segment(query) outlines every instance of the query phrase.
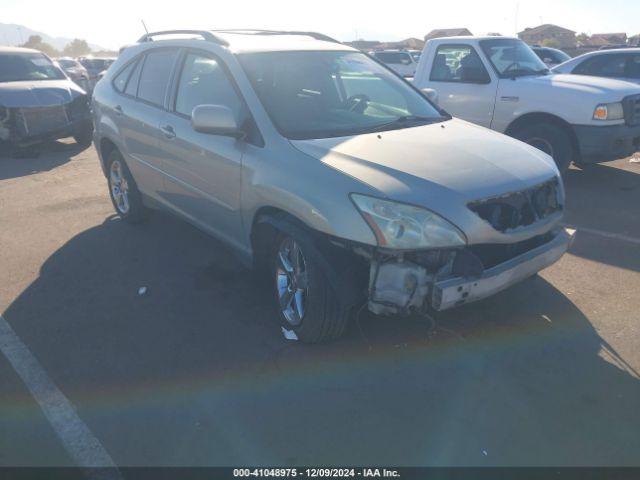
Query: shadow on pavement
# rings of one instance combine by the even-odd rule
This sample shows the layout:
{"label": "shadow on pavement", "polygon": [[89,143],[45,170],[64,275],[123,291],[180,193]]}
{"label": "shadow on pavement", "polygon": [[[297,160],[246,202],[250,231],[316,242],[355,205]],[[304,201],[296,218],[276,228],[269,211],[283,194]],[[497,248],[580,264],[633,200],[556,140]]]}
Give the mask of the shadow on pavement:
{"label": "shadow on pavement", "polygon": [[[119,465],[494,465],[638,465],[640,446],[640,384],[636,375],[604,342],[587,319],[565,296],[539,277],[483,302],[438,317],[435,330],[425,319],[377,318],[363,314],[344,339],[329,345],[308,346],[287,342],[274,324],[269,295],[234,259],[231,253],[214,240],[178,220],[158,213],[146,224],[134,228],[113,218],[72,238],[45,262],[38,277],[3,314]],[[0,435],[0,445],[10,442],[10,435]],[[141,286],[148,287],[145,296],[137,293]],[[5,419],[16,413],[7,409]]]}
{"label": "shadow on pavement", "polygon": [[21,177],[52,170],[70,161],[73,157],[77,155],[88,147],[82,147],[74,142],[68,143],[60,141],[49,142],[31,147],[17,154],[11,151],[8,147],[0,148],[0,181],[8,179]]}

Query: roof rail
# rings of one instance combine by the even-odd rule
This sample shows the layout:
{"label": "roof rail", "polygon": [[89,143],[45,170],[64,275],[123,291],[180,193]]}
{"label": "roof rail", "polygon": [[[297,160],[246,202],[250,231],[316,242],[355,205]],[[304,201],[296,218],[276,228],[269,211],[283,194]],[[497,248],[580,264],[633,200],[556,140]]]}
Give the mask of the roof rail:
{"label": "roof rail", "polygon": [[248,29],[233,29],[229,30],[212,30],[215,32],[235,34],[258,35],[289,35],[308,36],[317,40],[318,40],[341,44],[341,42],[324,34],[310,31],[284,31],[270,30]]}
{"label": "roof rail", "polygon": [[139,39],[137,43],[142,43],[146,42],[153,41],[153,37],[165,35],[174,35],[179,34],[196,35],[200,36],[206,41],[217,43],[224,46],[228,46],[228,42],[215,35],[211,31],[203,30],[169,30],[165,31],[160,31],[156,32],[148,33],[144,35]]}

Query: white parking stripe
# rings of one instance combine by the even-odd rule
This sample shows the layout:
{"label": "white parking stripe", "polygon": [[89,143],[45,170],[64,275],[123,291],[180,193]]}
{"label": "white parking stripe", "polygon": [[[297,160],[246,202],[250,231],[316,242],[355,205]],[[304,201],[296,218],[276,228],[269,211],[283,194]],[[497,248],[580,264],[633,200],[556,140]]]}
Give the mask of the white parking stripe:
{"label": "white parking stripe", "polygon": [[590,228],[574,226],[570,225],[565,225],[565,227],[575,229],[579,232],[583,232],[594,235],[617,240],[638,245],[640,245],[640,238],[633,237],[622,234],[618,234],[599,230]]}
{"label": "white parking stripe", "polygon": [[109,467],[113,470],[89,472],[89,477],[104,478],[107,473],[109,478],[116,480],[122,478],[110,456],[84,423],[78,416],[69,400],[64,395],[52,382],[37,360],[15,333],[5,319],[0,316],[0,350],[11,364],[41,408],[67,452],[79,467],[87,468],[96,467]]}

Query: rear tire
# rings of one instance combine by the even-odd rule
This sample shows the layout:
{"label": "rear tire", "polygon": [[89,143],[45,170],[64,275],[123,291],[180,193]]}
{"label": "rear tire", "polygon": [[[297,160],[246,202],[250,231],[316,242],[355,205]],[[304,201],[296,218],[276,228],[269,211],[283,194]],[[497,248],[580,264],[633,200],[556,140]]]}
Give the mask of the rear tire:
{"label": "rear tire", "polygon": [[295,333],[300,341],[311,344],[325,342],[336,339],[343,335],[349,319],[349,308],[342,303],[323,271],[321,252],[314,246],[311,236],[306,234],[292,235],[282,233],[277,235],[270,256],[274,301],[281,326]]}
{"label": "rear tire", "polygon": [[537,123],[532,125],[523,127],[515,132],[513,136],[518,139],[552,156],[560,172],[565,172],[569,167],[574,156],[574,149],[572,141],[569,135],[561,127],[548,123]]}
{"label": "rear tire", "polygon": [[137,186],[122,156],[118,150],[113,150],[109,156],[107,162],[107,176],[110,196],[114,207],[120,218],[124,221],[132,224],[139,223],[145,219],[148,213],[148,209],[143,205],[142,195]]}

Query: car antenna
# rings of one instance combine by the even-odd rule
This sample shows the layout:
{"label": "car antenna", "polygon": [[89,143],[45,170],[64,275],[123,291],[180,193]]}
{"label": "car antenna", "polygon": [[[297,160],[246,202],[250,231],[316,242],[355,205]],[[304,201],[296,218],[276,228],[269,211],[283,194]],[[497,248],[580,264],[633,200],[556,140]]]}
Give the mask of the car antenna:
{"label": "car antenna", "polygon": [[143,19],[141,19],[141,22],[142,24],[146,34],[147,34],[148,36],[149,32],[145,23]]}

